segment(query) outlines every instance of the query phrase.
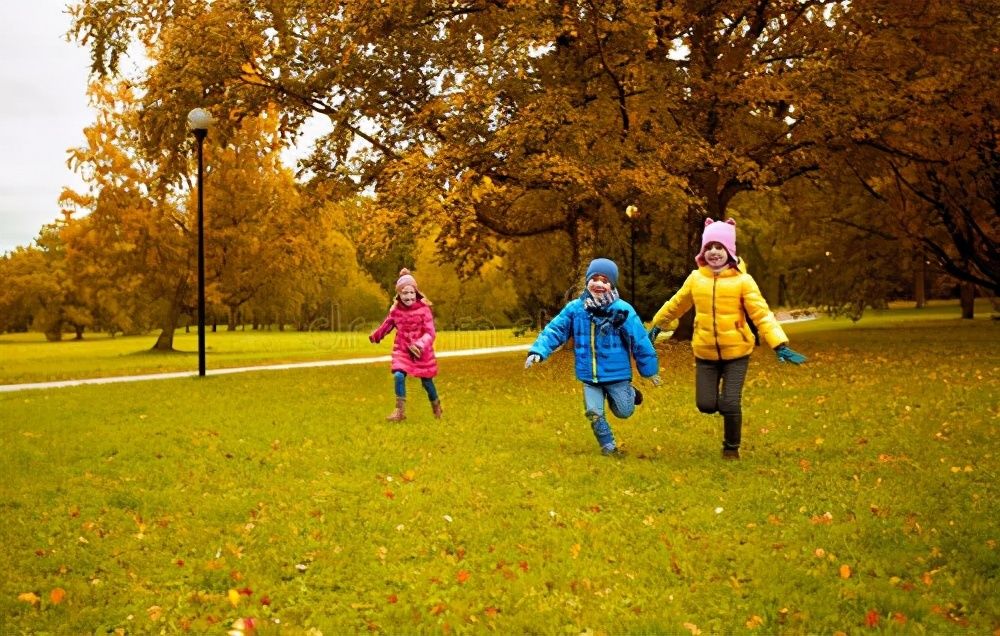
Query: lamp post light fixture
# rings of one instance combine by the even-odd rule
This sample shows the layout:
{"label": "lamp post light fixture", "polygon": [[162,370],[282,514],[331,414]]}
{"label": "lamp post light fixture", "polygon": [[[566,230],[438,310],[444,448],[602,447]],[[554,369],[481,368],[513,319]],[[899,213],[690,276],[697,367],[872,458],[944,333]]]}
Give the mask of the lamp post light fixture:
{"label": "lamp post light fixture", "polygon": [[640,215],[638,208],[634,205],[630,205],[626,207],[625,213],[630,222],[630,250],[631,254],[630,291],[630,301],[633,306],[636,306],[636,296],[635,287],[636,277],[635,258],[636,224]]}
{"label": "lamp post light fixture", "polygon": [[205,315],[205,270],[204,247],[203,169],[203,143],[214,120],[211,114],[203,108],[195,108],[190,111],[187,117],[188,127],[194,135],[197,142],[197,154],[198,162],[197,185],[198,192],[197,203],[198,261],[197,269],[198,287],[198,340],[199,376],[206,376]]}

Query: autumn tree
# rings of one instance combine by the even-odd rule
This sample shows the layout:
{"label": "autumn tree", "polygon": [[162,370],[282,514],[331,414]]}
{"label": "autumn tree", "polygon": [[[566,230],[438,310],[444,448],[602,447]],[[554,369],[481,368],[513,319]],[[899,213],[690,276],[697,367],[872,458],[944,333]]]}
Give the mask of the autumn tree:
{"label": "autumn tree", "polygon": [[[624,205],[635,202],[651,210],[668,204],[688,215],[688,202],[698,202],[708,215],[721,215],[736,192],[779,183],[816,167],[808,151],[816,142],[817,126],[809,127],[812,104],[797,96],[821,78],[832,32],[826,22],[847,3],[782,1],[720,2],[698,7],[655,3],[533,2],[344,2],[335,7],[303,0],[275,4],[262,2],[127,2],[83,1],[75,7],[75,34],[92,47],[95,72],[113,72],[123,49],[114,45],[135,35],[157,51],[159,62],[146,77],[146,103],[159,106],[144,122],[153,148],[175,146],[183,131],[178,122],[156,115],[206,103],[230,119],[277,101],[290,131],[312,112],[330,116],[334,130],[320,142],[310,167],[321,176],[376,189],[382,209],[381,222],[391,230],[422,219],[440,226],[439,248],[468,271],[503,250],[506,240],[557,232],[568,239],[573,265],[606,246],[607,236],[622,229]],[[685,252],[695,239],[684,236]]]}
{"label": "autumn tree", "polygon": [[[933,210],[985,209],[987,218],[945,215],[948,245],[936,245],[956,263],[973,249],[991,259],[990,181],[995,159],[993,92],[979,99],[977,108],[944,109],[937,93],[973,97],[975,85],[995,86],[997,0],[950,2],[927,0],[914,6],[889,0],[621,1],[398,0],[394,2],[235,1],[82,0],[73,6],[74,34],[91,48],[95,74],[115,73],[127,43],[135,37],[155,53],[155,63],[141,80],[147,112],[141,123],[148,154],[177,147],[186,133],[176,113],[207,105],[221,118],[223,139],[244,119],[278,103],[284,133],[291,134],[313,113],[329,117],[333,128],[304,167],[343,196],[367,188],[379,205],[364,242],[371,253],[387,251],[394,239],[421,225],[438,228],[437,249],[466,275],[527,241],[563,246],[570,258],[552,255],[576,274],[589,255],[621,253],[627,203],[650,212],[638,236],[664,259],[640,258],[640,269],[677,283],[689,267],[705,216],[724,217],[738,194],[771,189],[826,169],[856,152],[853,165],[867,165],[863,152],[877,152],[888,161],[879,176],[900,174],[910,198]],[[962,164],[909,147],[909,131],[917,131],[922,148],[947,147],[966,130],[946,124],[951,114],[986,132],[968,147],[979,163]],[[986,195],[958,204],[955,197],[974,185]],[[972,80],[963,83],[959,69],[977,54]],[[952,64],[941,58],[970,44],[971,52]],[[981,263],[969,271],[988,282]],[[940,172],[915,177],[930,165]],[[936,134],[932,122],[946,123]]]}
{"label": "autumn tree", "polygon": [[864,119],[856,116],[849,152],[838,157],[875,196],[889,205],[901,235],[954,278],[982,287],[996,297],[1000,292],[1000,83],[1000,2],[924,0],[911,6],[884,0],[866,0],[857,3],[849,18],[858,42],[837,78],[848,92],[871,96]]}
{"label": "autumn tree", "polygon": [[60,199],[63,206],[87,215],[83,224],[73,235],[69,246],[80,268],[108,281],[118,290],[107,300],[126,308],[146,304],[161,332],[154,349],[171,350],[174,332],[189,301],[194,255],[193,217],[186,214],[173,190],[158,175],[158,163],[145,158],[138,152],[140,132],[137,122],[141,115],[132,88],[126,84],[92,83],[90,90],[92,101],[98,114],[94,124],[84,130],[86,144],[71,151],[71,163],[88,186],[82,193],[66,189]]}

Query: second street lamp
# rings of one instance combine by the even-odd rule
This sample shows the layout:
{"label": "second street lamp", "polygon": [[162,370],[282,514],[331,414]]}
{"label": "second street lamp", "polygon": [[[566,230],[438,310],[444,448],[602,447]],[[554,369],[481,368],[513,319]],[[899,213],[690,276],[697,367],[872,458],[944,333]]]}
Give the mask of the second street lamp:
{"label": "second street lamp", "polygon": [[628,205],[625,211],[630,223],[630,256],[631,260],[630,273],[630,302],[635,308],[636,302],[636,296],[635,287],[636,279],[635,256],[636,224],[640,215],[638,208],[634,205]]}
{"label": "second street lamp", "polygon": [[198,192],[197,199],[198,267],[197,275],[198,283],[198,342],[199,376],[206,376],[205,316],[205,273],[204,240],[203,174],[203,143],[207,135],[208,130],[214,121],[213,117],[206,109],[196,108],[190,111],[187,117],[188,128],[193,132],[197,142],[197,156],[198,162],[197,185]]}

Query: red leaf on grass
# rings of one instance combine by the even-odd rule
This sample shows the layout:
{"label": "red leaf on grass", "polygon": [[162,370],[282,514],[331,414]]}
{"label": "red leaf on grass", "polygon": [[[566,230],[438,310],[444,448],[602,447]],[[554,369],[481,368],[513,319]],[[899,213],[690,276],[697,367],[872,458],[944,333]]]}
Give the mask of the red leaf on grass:
{"label": "red leaf on grass", "polygon": [[865,625],[870,628],[878,626],[879,621],[879,617],[878,613],[874,610],[869,610],[865,617]]}
{"label": "red leaf on grass", "polygon": [[463,584],[467,582],[470,577],[470,573],[466,570],[461,570],[457,573],[456,577],[459,584]]}

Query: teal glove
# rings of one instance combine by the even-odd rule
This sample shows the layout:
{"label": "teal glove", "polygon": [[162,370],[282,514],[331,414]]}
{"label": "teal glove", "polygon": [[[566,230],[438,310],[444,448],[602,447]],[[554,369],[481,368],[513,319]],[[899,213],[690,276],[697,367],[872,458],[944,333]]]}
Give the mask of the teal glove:
{"label": "teal glove", "polygon": [[533,365],[541,361],[541,355],[534,353],[530,353],[527,357],[524,366],[525,370],[529,368]]}
{"label": "teal glove", "polygon": [[658,336],[662,331],[658,326],[653,326],[648,332],[648,337],[651,343],[655,345],[656,340]]}
{"label": "teal glove", "polygon": [[774,350],[780,362],[790,362],[797,365],[804,363],[807,359],[805,356],[796,352],[787,346],[787,344],[782,344],[777,347]]}

